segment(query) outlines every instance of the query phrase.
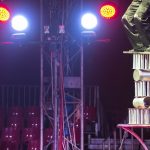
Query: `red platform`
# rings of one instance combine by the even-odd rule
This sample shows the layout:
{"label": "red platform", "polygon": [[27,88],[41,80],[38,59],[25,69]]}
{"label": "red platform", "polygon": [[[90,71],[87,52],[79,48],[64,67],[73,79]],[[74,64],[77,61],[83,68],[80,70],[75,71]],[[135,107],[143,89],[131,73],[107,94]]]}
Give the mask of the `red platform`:
{"label": "red platform", "polygon": [[149,123],[148,125],[142,124],[137,125],[139,124],[118,124],[117,127],[120,128],[129,133],[133,136],[139,141],[142,146],[144,150],[148,150],[147,146],[146,145],[142,139],[131,129],[134,128],[150,128],[150,127]]}

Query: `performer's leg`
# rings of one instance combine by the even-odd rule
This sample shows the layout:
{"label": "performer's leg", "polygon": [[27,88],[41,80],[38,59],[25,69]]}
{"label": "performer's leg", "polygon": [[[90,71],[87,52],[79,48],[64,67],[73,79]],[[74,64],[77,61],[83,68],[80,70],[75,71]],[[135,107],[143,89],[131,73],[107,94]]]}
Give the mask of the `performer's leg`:
{"label": "performer's leg", "polygon": [[138,51],[142,51],[143,47],[144,46],[139,37],[139,35],[136,29],[136,27],[134,21],[134,16],[138,8],[142,1],[140,0],[133,0],[132,2],[123,16],[122,19],[123,24],[127,32],[128,37],[132,46],[133,46],[133,49]]}
{"label": "performer's leg", "polygon": [[134,20],[136,29],[138,30],[139,36],[143,44],[147,47],[149,47],[150,45],[150,38],[149,40],[146,32],[146,29],[143,27],[147,27],[150,26],[150,24],[147,20],[146,15],[148,10],[150,6],[150,0],[143,0],[136,12],[134,16]]}
{"label": "performer's leg", "polygon": [[134,20],[134,16],[136,12],[142,1],[140,0],[133,0],[132,2],[127,9],[125,13],[122,17],[122,21],[123,23],[129,31],[136,34],[136,32]]}

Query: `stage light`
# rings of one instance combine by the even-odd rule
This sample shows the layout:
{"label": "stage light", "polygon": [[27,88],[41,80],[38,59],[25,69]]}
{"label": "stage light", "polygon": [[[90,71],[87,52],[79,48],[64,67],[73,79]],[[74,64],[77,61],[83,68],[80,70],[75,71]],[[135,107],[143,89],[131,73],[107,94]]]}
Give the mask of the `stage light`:
{"label": "stage light", "polygon": [[109,19],[113,18],[116,14],[116,6],[112,3],[108,3],[101,5],[101,6],[99,11],[101,16],[107,19]]}
{"label": "stage light", "polygon": [[0,22],[5,22],[9,20],[10,16],[9,10],[4,6],[1,6],[0,4]]}
{"label": "stage light", "polygon": [[94,14],[90,13],[87,13],[83,15],[81,19],[81,23],[82,27],[88,30],[94,29],[97,25],[97,18]]}
{"label": "stage light", "polygon": [[14,30],[19,31],[23,31],[27,29],[28,27],[28,21],[24,16],[20,15],[17,15],[13,17],[11,21],[11,25]]}

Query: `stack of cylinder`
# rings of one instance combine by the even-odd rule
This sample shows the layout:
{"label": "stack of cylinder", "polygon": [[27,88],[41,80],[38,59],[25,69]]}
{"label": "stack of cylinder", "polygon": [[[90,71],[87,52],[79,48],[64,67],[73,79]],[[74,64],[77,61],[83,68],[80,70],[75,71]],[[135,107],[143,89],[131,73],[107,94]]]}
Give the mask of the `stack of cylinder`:
{"label": "stack of cylinder", "polygon": [[133,104],[134,108],[129,108],[128,110],[129,124],[150,124],[150,52],[131,52],[129,51],[128,53],[133,55],[133,77],[135,85],[135,96],[133,100]]}
{"label": "stack of cylinder", "polygon": [[134,108],[130,108],[128,109],[129,115],[129,124],[146,124],[144,125],[150,124],[150,109],[142,109]]}

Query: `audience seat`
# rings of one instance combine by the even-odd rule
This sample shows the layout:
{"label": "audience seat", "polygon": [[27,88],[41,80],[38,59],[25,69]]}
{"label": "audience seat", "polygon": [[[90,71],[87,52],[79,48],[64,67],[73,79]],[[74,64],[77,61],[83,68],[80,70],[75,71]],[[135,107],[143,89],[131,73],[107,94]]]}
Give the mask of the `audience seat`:
{"label": "audience seat", "polygon": [[26,108],[26,113],[25,111],[26,114],[27,119],[28,118],[33,117],[39,117],[40,115],[40,108],[37,106],[31,106]]}
{"label": "audience seat", "polygon": [[40,141],[38,140],[33,140],[31,141],[30,141],[27,147],[27,150],[40,150]]}
{"label": "audience seat", "polygon": [[11,128],[3,128],[1,136],[0,149],[1,150],[19,150],[20,144],[20,134],[19,130],[15,129],[10,127]]}
{"label": "audience seat", "polygon": [[22,138],[24,143],[27,143],[33,140],[39,140],[40,136],[40,129],[34,128],[24,128],[23,131],[22,135],[23,137]]}
{"label": "audience seat", "polygon": [[48,128],[44,129],[44,134],[43,132],[44,136],[43,134],[44,138],[44,140],[43,138],[44,142],[44,145],[46,145],[52,142],[53,137],[53,133],[52,128]]}

